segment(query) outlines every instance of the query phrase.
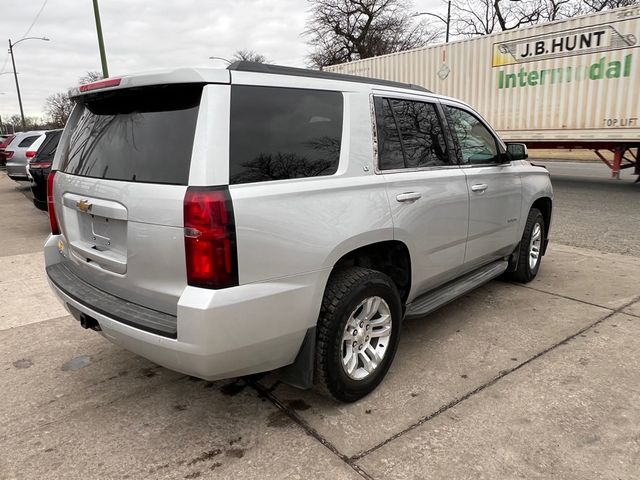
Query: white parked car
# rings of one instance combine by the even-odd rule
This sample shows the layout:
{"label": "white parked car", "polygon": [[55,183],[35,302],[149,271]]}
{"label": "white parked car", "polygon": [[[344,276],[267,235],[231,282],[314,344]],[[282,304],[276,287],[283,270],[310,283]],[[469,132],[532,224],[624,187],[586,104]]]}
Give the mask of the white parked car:
{"label": "white parked car", "polygon": [[45,139],[45,135],[44,131],[30,131],[17,133],[14,138],[5,150],[6,165],[7,175],[14,180],[28,180],[28,164],[30,159],[34,157],[39,147]]}
{"label": "white parked car", "polygon": [[500,274],[525,282],[535,278],[547,246],[553,196],[548,171],[528,163],[524,144],[506,145],[470,106],[411,85],[291,68],[239,62],[226,69],[187,69],[102,80],[71,92],[77,104],[65,128],[49,179],[49,210],[52,232],[45,245],[46,269],[53,290],[82,326],[99,331],[109,340],[170,369],[210,380],[278,369],[287,382],[305,388],[315,384],[341,401],[354,401],[372,391],[384,377],[394,357],[404,317],[420,317]]}

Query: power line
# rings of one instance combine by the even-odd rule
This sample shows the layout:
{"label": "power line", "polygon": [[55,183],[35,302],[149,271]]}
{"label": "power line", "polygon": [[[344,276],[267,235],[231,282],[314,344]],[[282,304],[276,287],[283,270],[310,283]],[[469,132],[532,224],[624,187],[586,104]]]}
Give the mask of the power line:
{"label": "power line", "polygon": [[[33,20],[28,28],[21,38],[25,38],[30,32],[35,25],[39,18],[46,5],[48,2],[48,0],[44,0],[42,5]],[[9,54],[7,54],[1,68],[0,69],[0,73],[4,73],[9,59]]]}
{"label": "power line", "polygon": [[31,24],[27,30],[23,35],[22,38],[26,37],[34,26],[38,20],[48,1],[49,0],[44,0],[42,5]]}

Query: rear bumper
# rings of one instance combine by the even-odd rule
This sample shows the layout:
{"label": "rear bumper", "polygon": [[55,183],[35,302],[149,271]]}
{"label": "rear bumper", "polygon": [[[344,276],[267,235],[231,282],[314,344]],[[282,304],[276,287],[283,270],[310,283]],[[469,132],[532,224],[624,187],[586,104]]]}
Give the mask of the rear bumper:
{"label": "rear bumper", "polygon": [[[328,272],[316,272],[299,276],[219,290],[209,290],[187,286],[178,303],[175,339],[135,327],[122,321],[122,316],[108,312],[105,308],[92,304],[92,299],[74,297],[49,278],[50,286],[68,310],[74,315],[74,309],[97,320],[105,337],[114,343],[167,368],[207,380],[215,380],[271,370],[290,364],[295,360],[308,328],[315,326],[323,292],[317,286],[325,284],[318,278],[328,276]],[[58,236],[50,236],[45,246],[45,257],[48,268],[64,260],[57,249]]]}
{"label": "rear bumper", "polygon": [[7,174],[10,178],[15,179],[19,178],[22,179],[28,179],[27,170],[27,165],[18,163],[11,162],[7,162],[6,167]]}
{"label": "rear bumper", "polygon": [[46,185],[46,180],[50,169],[31,169],[30,167],[29,172],[32,179],[31,190],[32,192],[34,205],[41,210],[47,210]]}

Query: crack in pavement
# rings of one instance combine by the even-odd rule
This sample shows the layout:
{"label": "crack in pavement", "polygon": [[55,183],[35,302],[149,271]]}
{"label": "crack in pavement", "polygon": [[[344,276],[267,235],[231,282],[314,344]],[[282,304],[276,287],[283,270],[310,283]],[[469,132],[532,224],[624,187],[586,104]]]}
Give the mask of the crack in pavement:
{"label": "crack in pavement", "polygon": [[359,475],[366,480],[374,480],[362,467],[358,466],[353,459],[344,454],[328,440],[324,437],[293,410],[285,405],[273,394],[272,390],[262,385],[256,381],[250,380],[247,384],[257,391],[258,395],[265,397],[276,407],[285,414],[308,434],[319,442]]}
{"label": "crack in pavement", "polygon": [[349,458],[353,462],[359,460],[407,433],[422,425],[466,400],[478,393],[495,384],[501,379],[515,371],[520,369],[537,359],[574,339],[580,335],[610,318],[619,313],[625,308],[640,300],[640,295],[631,301],[612,311],[606,315],[569,336],[539,352],[523,362],[511,368],[502,371],[494,378],[461,396],[444,405],[436,411],[422,418],[413,424],[376,445]]}
{"label": "crack in pavement", "polygon": [[[531,290],[561,298],[585,304],[586,305],[597,307],[608,310],[613,311],[617,311],[616,309],[591,302],[584,300],[579,299],[565,295],[547,291],[527,285],[522,284],[513,282],[506,282],[515,286],[520,287]],[[636,297],[634,300],[620,308],[626,308],[637,301],[640,297]]]}
{"label": "crack in pavement", "polygon": [[[366,480],[374,480],[374,477],[367,472],[355,462],[379,449],[454,407],[473,396],[494,385],[501,379],[525,366],[539,358],[574,339],[580,335],[619,313],[625,313],[621,311],[640,300],[640,295],[629,302],[616,309],[609,308],[556,294],[551,294],[559,297],[602,308],[611,311],[601,318],[582,328],[572,334],[544,349],[514,367],[500,371],[498,375],[474,389],[444,405],[434,412],[426,416],[374,446],[350,457],[344,454],[334,445],[294,411],[281,402],[274,394],[272,390],[255,381],[251,381],[247,384],[270,401],[273,405],[285,414],[308,434],[319,442],[344,463]],[[520,285],[533,290],[537,289]]]}

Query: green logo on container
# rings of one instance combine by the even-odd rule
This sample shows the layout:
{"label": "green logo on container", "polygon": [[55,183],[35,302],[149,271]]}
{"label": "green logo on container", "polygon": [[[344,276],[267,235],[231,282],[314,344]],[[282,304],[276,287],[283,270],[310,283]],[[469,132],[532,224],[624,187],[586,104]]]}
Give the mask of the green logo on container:
{"label": "green logo on container", "polygon": [[498,71],[498,89],[504,89],[543,85],[549,85],[561,83],[569,83],[574,81],[611,79],[631,76],[632,60],[632,53],[625,56],[623,61],[607,61],[607,58],[603,56],[599,61],[588,66],[572,66],[534,70],[528,70],[523,67],[516,73],[508,73],[504,70]]}

